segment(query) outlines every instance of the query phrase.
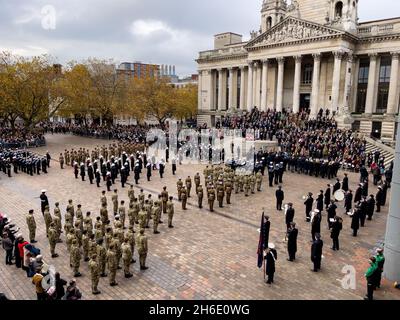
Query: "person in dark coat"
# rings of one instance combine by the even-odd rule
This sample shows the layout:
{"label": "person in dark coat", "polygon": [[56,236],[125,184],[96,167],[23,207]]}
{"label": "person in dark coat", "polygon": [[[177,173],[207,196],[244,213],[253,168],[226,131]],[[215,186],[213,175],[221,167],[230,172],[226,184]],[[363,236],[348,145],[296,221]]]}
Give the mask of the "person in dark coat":
{"label": "person in dark coat", "polygon": [[274,281],[275,266],[277,258],[277,252],[275,249],[275,245],[272,243],[268,243],[268,248],[265,252],[266,268],[266,274],[268,278],[266,282],[268,284],[272,284]]}
{"label": "person in dark coat", "polygon": [[327,188],[324,195],[324,203],[326,208],[328,208],[329,205],[331,201],[331,185],[329,184],[328,183]]}
{"label": "person in dark coat", "polygon": [[367,216],[368,216],[367,220],[371,221],[374,213],[375,207],[376,202],[375,199],[374,195],[370,195],[369,199],[367,201]]}
{"label": "person in dark coat", "polygon": [[150,179],[152,175],[152,166],[150,162],[148,162],[146,166],[146,171],[147,181],[150,181]]}
{"label": "person in dark coat", "polygon": [[336,183],[334,184],[332,194],[334,195],[337,190],[340,190],[341,186],[340,181],[339,179],[336,179]]}
{"label": "person in dark coat", "polygon": [[135,165],[134,172],[134,176],[135,184],[139,184],[140,174],[140,167],[139,165]]}
{"label": "person in dark coat", "polygon": [[111,177],[111,173],[107,173],[106,177],[106,181],[107,191],[111,192],[109,191],[111,191],[112,181]]}
{"label": "person in dark coat", "polygon": [[332,225],[331,219],[335,219],[334,218],[336,215],[336,211],[337,207],[334,201],[332,200],[330,205],[329,206],[327,210],[327,218],[328,228],[330,229]]}
{"label": "person in dark coat", "polygon": [[313,263],[313,267],[312,271],[317,272],[321,269],[322,252],[323,248],[323,241],[321,240],[321,236],[320,234],[316,234],[315,236],[316,240],[314,241],[313,242],[311,248],[311,260]]}
{"label": "person in dark coat", "polygon": [[363,198],[360,202],[360,226],[363,227],[365,226],[365,222],[367,215],[368,208],[366,199],[364,196]]}
{"label": "person in dark coat", "polygon": [[80,174],[82,181],[85,181],[85,174],[86,176],[85,169],[85,165],[82,163],[81,162],[80,169]]}
{"label": "person in dark coat", "polygon": [[294,261],[297,250],[297,243],[298,229],[296,228],[296,224],[293,222],[290,223],[290,228],[288,229],[287,236],[288,241],[287,246],[289,258],[286,260],[290,261]]}
{"label": "person in dark coat", "polygon": [[282,205],[284,198],[284,190],[283,192],[281,185],[280,187],[279,185],[278,190],[276,190],[276,207],[278,211],[282,211]]}
{"label": "person in dark coat", "polygon": [[343,178],[342,185],[341,189],[345,191],[346,193],[349,189],[349,181],[347,173],[344,174],[345,177]]}
{"label": "person in dark coat", "polygon": [[381,208],[383,200],[383,193],[382,188],[380,185],[378,188],[378,191],[375,198],[376,198],[376,204],[377,208],[376,212],[378,213],[381,212]]}
{"label": "person in dark coat", "polygon": [[356,237],[357,235],[358,230],[360,227],[360,207],[361,206],[357,205],[352,216],[351,229],[353,229],[353,236]]}
{"label": "person in dark coat", "polygon": [[319,210],[315,210],[312,214],[311,221],[311,229],[312,241],[315,241],[316,239],[316,234],[320,234],[321,230],[321,220],[322,218],[321,213]]}
{"label": "person in dark coat", "polygon": [[304,203],[305,207],[306,221],[309,222],[310,222],[311,217],[311,213],[314,200],[312,196],[314,194],[310,193],[309,193],[307,198],[305,202]]}
{"label": "person in dark coat", "polygon": [[165,165],[163,161],[162,160],[159,164],[159,174],[161,179],[163,179],[163,177],[165,170]]}
{"label": "person in dark coat", "polygon": [[48,198],[46,194],[47,191],[45,190],[40,191],[42,192],[40,196],[41,204],[41,211],[43,215],[45,210],[45,209],[49,204]]}
{"label": "person in dark coat", "polygon": [[317,204],[317,209],[321,212],[323,211],[324,205],[324,197],[323,190],[320,190],[320,194],[318,196],[316,200]]}
{"label": "person in dark coat", "polygon": [[93,165],[91,164],[89,164],[88,169],[88,177],[91,185],[92,183],[93,185],[94,176],[94,172]]}
{"label": "person in dark coat", "polygon": [[353,198],[352,190],[348,190],[345,195],[345,200],[344,205],[346,212],[346,213],[350,212],[352,208]]}
{"label": "person in dark coat", "polygon": [[293,204],[291,203],[288,204],[288,209],[286,211],[285,220],[286,226],[287,224],[287,229],[289,229],[292,222],[293,222],[295,213],[295,209],[293,208]]}
{"label": "person in dark coat", "polygon": [[64,287],[68,284],[66,283],[68,282],[61,278],[61,277],[59,272],[56,272],[55,277],[56,298],[56,300],[61,300],[65,295],[65,289]]}
{"label": "person in dark coat", "polygon": [[342,229],[342,225],[343,221],[340,217],[336,216],[334,219],[336,220],[332,223],[331,232],[331,236],[333,243],[333,245],[331,249],[335,251],[338,250],[339,250],[339,236]]}
{"label": "person in dark coat", "polygon": [[356,190],[354,198],[354,203],[358,203],[361,199],[362,197],[362,184],[360,183],[358,188]]}

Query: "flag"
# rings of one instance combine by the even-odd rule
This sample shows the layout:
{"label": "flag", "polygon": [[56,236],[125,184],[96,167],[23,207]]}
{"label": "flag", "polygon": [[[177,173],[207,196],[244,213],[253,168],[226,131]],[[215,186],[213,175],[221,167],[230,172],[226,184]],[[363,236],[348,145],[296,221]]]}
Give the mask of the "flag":
{"label": "flag", "polygon": [[261,268],[263,264],[263,254],[265,247],[264,249],[265,235],[265,230],[264,215],[264,211],[262,214],[260,229],[260,232],[258,248],[257,252],[258,256],[258,268]]}

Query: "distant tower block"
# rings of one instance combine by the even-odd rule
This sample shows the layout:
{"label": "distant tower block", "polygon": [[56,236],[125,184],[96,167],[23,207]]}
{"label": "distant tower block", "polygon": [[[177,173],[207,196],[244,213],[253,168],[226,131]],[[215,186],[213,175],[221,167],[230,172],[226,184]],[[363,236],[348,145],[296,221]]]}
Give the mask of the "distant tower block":
{"label": "distant tower block", "polygon": [[168,74],[168,67],[169,66],[165,65],[165,70],[164,75],[167,76]]}
{"label": "distant tower block", "polygon": [[160,75],[163,76],[164,76],[164,65],[161,65],[160,70]]}
{"label": "distant tower block", "polygon": [[176,72],[175,68],[175,64],[173,67],[173,71],[172,75],[175,76],[176,75],[175,70]]}
{"label": "distant tower block", "polygon": [[173,66],[169,65],[169,75],[172,75],[172,67]]}

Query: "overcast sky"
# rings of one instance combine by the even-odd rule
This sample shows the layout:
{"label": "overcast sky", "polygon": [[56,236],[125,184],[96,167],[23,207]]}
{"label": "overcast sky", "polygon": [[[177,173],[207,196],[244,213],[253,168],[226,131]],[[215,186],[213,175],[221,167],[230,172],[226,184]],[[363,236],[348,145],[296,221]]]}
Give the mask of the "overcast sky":
{"label": "overcast sky", "polygon": [[[0,50],[6,50],[23,55],[32,55],[48,53],[56,57],[60,63],[92,57],[113,59],[117,62],[128,61],[139,61],[151,63],[176,65],[177,73],[181,76],[196,72],[195,60],[199,51],[213,48],[213,34],[229,31],[244,34],[244,40],[248,39],[250,30],[259,29],[260,21],[260,12],[262,0],[67,0],[0,0]],[[359,18],[363,21],[400,16],[400,0],[359,0]],[[52,19],[54,8],[56,20]]]}

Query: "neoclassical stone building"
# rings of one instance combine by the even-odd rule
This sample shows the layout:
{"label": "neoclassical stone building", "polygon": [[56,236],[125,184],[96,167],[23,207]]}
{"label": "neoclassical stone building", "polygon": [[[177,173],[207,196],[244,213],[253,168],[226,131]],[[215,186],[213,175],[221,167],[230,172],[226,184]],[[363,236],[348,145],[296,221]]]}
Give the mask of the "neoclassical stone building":
{"label": "neoclassical stone building", "polygon": [[241,35],[229,32],[215,35],[214,50],[200,52],[197,60],[199,72],[199,111],[198,122],[212,125],[219,118],[227,113],[250,110],[255,106],[262,110],[272,109],[281,110],[285,108],[295,112],[308,107],[314,116],[320,108],[332,110],[338,114],[339,124],[350,126],[366,134],[372,134],[385,140],[393,140],[397,129],[396,120],[399,110],[399,91],[400,18],[363,22],[358,21],[358,0],[292,0],[290,4],[283,0],[264,0],[262,6],[260,31],[251,32],[251,39],[243,43]]}

